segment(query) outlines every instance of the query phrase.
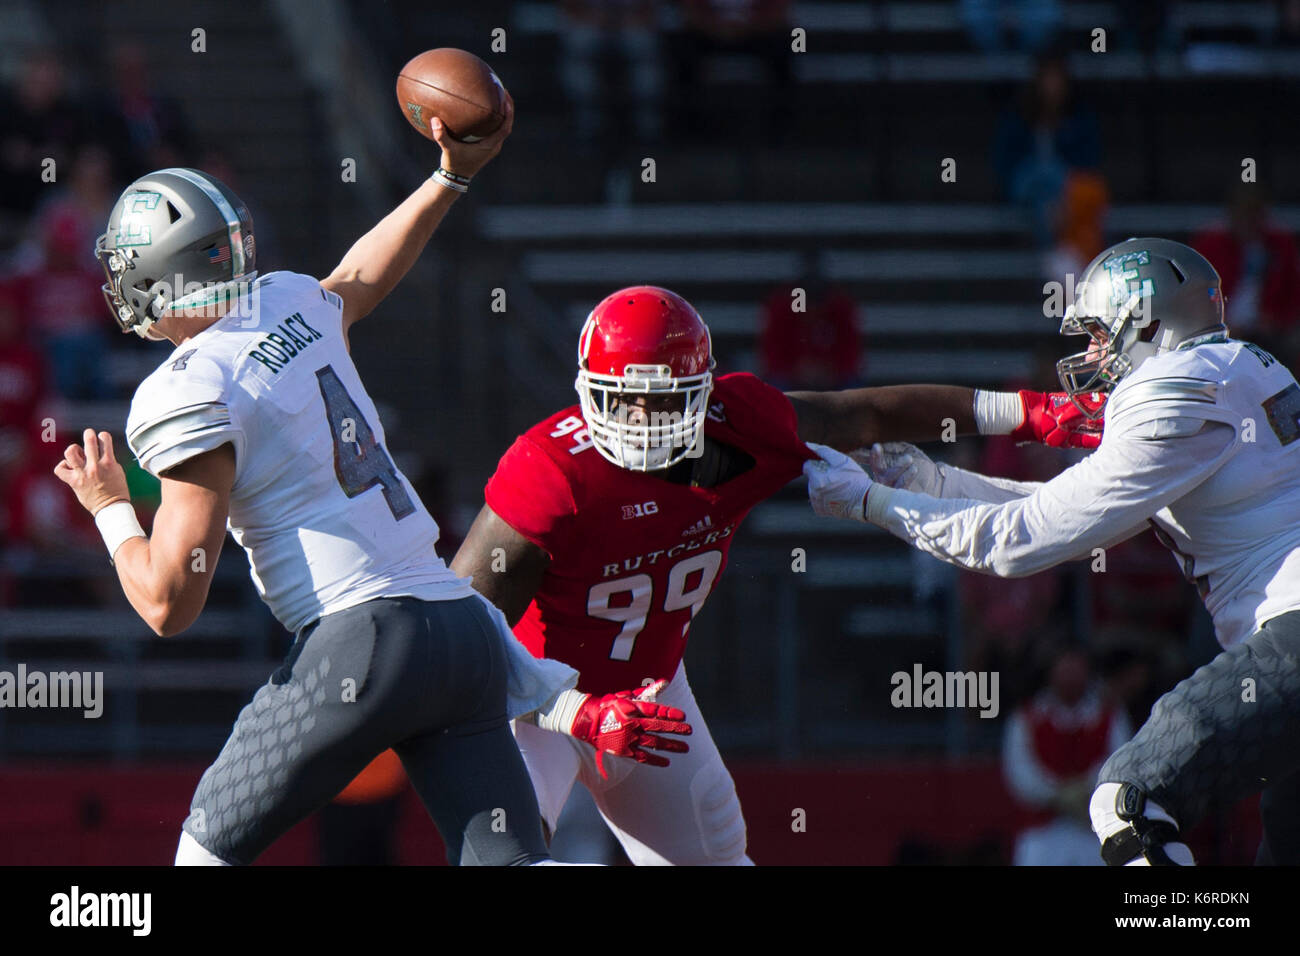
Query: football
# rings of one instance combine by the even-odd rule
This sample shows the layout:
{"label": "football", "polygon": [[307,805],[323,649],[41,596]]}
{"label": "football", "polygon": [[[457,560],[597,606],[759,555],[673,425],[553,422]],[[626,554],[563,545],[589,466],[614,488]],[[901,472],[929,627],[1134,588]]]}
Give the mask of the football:
{"label": "football", "polygon": [[474,142],[495,132],[505,120],[507,94],[496,74],[483,60],[464,50],[453,48],[437,48],[420,54],[409,61],[400,72],[396,84],[398,102],[407,121],[426,138],[433,139],[429,121],[433,116],[441,119],[451,135],[461,141]]}

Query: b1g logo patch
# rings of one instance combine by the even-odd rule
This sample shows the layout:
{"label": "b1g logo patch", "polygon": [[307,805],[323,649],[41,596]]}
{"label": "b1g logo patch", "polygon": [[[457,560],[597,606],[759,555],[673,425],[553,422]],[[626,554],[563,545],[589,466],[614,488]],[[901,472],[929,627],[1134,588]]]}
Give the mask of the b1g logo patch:
{"label": "b1g logo patch", "polygon": [[657,514],[659,509],[656,501],[651,500],[640,504],[623,505],[621,509],[623,519],[625,520]]}

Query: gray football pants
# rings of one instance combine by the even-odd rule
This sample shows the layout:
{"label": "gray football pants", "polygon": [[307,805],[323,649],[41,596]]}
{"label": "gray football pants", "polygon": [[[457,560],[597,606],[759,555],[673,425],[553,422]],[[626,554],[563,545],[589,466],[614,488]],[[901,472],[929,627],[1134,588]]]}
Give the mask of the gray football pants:
{"label": "gray football pants", "polygon": [[506,664],[498,633],[480,598],[474,597],[432,603],[408,597],[378,599],[327,616],[301,630],[284,663],[241,712],[221,753],[201,778],[183,828],[207,850],[230,864],[249,864],[280,835],[330,800],[385,748],[394,748],[446,844],[449,863],[490,865],[526,864],[547,858],[536,797],[506,719]]}
{"label": "gray football pants", "polygon": [[1204,816],[1213,800],[1228,804],[1263,789],[1261,806],[1265,834],[1258,862],[1293,865],[1300,862],[1300,612],[1291,612],[1270,620],[1247,640],[1224,651],[1157,701],[1148,720],[1131,741],[1117,750],[1101,768],[1099,783],[1135,783],[1177,820],[1184,831]]}

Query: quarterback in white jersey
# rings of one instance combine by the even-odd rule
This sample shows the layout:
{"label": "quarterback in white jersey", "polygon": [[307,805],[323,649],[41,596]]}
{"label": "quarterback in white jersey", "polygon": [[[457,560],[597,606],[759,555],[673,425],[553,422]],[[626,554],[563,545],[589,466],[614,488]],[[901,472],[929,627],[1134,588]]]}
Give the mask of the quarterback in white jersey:
{"label": "quarterback in white jersey", "polygon": [[348,333],[405,275],[471,177],[498,152],[513,123],[511,108],[499,132],[474,144],[455,141],[433,120],[443,165],[433,176],[356,243],[324,281],[284,271],[257,278],[251,215],[226,185],[195,169],[165,169],[140,178],[122,194],[95,249],[108,279],[104,294],[122,330],[175,343],[176,351],[137,389],[127,424],[128,442],[144,467],[160,479],[162,500],[149,538],[140,529],[108,432],[85,432],[84,446],[70,445],[56,471],[96,519],[128,600],[157,635],[173,635],[191,625],[203,607],[227,525],[247,552],[255,585],[281,623],[297,635],[285,662],[242,711],[223,750],[199,782],[178,848],[177,864],[246,864],[304,816],[330,801],[372,758],[391,746],[437,824],[452,863],[530,863],[548,860],[536,800],[507,720],[548,709],[577,681],[575,671],[555,661],[537,661],[514,640],[500,613],[451,572],[435,552],[438,528],[389,454],[378,416],[349,356]]}
{"label": "quarterback in white jersey", "polygon": [[236,462],[230,497],[229,529],[248,555],[254,584],[278,620],[291,633],[319,617],[383,596],[402,594],[435,601],[471,595],[469,583],[453,576],[435,550],[438,527],[390,457],[378,415],[350,359],[342,328],[342,300],[311,277],[280,271],[254,280],[249,296],[256,306],[247,317],[236,309],[185,342],[136,390],[127,424],[127,440],[143,468],[158,476],[193,455],[231,444]]}
{"label": "quarterback in white jersey", "polygon": [[1160,239],[1131,239],[1105,251],[1087,267],[1061,330],[1090,335],[1091,348],[1057,364],[1067,392],[1110,391],[1102,442],[1094,453],[1045,484],[1011,482],[932,463],[912,446],[876,447],[865,457],[875,482],[853,460],[828,449],[806,467],[817,512],[873,522],[930,554],[972,570],[1008,577],[1034,574],[1066,560],[1085,558],[1151,527],[1176,556],[1210,611],[1223,653],[1160,700],[1146,725],[1104,765],[1090,811],[1106,862],[1113,864],[1191,863],[1191,855],[1177,834],[1200,818],[1212,798],[1232,799],[1265,787],[1263,861],[1298,862],[1300,837],[1296,819],[1300,718],[1300,387],[1289,371],[1260,347],[1228,338],[1218,274],[1202,256],[1182,244]]}

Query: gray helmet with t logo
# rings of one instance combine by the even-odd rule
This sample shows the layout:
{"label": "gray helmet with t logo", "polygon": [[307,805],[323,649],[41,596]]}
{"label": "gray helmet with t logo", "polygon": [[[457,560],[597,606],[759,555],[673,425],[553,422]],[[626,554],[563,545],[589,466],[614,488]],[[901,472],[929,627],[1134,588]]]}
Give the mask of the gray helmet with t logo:
{"label": "gray helmet with t logo", "polygon": [[1227,337],[1220,277],[1208,260],[1186,244],[1159,238],[1132,238],[1106,249],[1087,266],[1077,284],[1075,302],[1067,308],[1060,330],[1063,335],[1090,335],[1091,348],[1058,361],[1057,369],[1063,387],[1084,414],[1094,419],[1103,413],[1102,407],[1087,407],[1075,397],[1086,392],[1105,392],[1154,354]]}
{"label": "gray helmet with t logo", "polygon": [[149,330],[156,320],[170,311],[213,303],[232,293],[232,287],[256,278],[252,216],[239,198],[218,179],[194,169],[167,168],[139,178],[124,191],[111,212],[107,230],[96,242],[95,253],[109,279],[102,291],[120,328],[152,339]]}

